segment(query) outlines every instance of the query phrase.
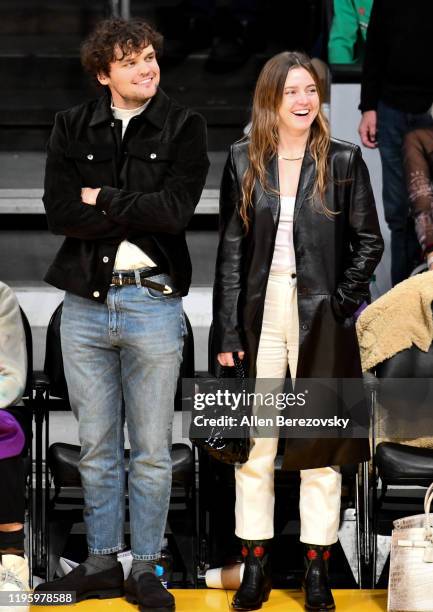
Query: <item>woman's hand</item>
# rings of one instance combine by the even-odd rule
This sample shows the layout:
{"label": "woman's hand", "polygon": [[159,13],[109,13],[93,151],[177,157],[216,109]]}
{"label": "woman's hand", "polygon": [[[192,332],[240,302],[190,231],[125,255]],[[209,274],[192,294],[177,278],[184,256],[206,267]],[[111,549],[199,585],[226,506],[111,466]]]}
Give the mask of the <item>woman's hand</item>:
{"label": "woman's hand", "polygon": [[[217,355],[217,359],[220,365],[223,366],[234,367],[233,352],[224,352]],[[243,360],[245,355],[244,351],[240,351],[236,354],[238,354],[239,359]]]}

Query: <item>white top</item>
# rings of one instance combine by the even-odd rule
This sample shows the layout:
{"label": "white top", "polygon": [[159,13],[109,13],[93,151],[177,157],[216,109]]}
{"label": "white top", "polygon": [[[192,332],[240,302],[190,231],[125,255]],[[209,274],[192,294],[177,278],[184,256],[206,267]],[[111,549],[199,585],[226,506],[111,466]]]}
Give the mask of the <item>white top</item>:
{"label": "white top", "polygon": [[[114,267],[114,271],[134,270],[146,267],[152,267],[156,266],[155,262],[144,253],[140,248],[126,240],[120,243],[117,252]],[[135,109],[124,109],[111,106],[114,117],[122,121],[122,139],[124,136],[130,119],[140,114],[145,110],[150,101],[149,99],[145,104]]]}
{"label": "white top", "polygon": [[274,249],[270,273],[276,273],[296,272],[296,263],[293,239],[293,219],[296,196],[280,196],[280,214]]}

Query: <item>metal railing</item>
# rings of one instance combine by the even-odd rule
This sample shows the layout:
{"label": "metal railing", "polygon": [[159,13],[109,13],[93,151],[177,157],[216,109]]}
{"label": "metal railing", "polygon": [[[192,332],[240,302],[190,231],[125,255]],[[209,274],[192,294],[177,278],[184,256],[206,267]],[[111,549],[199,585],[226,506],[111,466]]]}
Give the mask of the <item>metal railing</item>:
{"label": "metal railing", "polygon": [[129,19],[131,15],[130,4],[130,0],[109,0],[110,14],[114,17],[120,17],[125,19]]}

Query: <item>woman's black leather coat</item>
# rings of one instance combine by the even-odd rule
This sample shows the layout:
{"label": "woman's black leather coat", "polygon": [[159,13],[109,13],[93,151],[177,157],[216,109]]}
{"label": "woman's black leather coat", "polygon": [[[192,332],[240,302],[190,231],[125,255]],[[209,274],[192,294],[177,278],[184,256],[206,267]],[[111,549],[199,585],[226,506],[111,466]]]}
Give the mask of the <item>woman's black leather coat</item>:
{"label": "woman's black leather coat", "polygon": [[[307,152],[303,161],[294,211],[294,242],[296,262],[299,322],[299,354],[296,378],[350,378],[362,376],[359,352],[353,315],[359,306],[369,295],[369,281],[382,255],[383,244],[368,172],[358,146],[332,139],[329,155],[329,178],[325,199],[326,208],[338,213],[331,218],[318,211],[316,198],[311,198],[316,168],[312,156]],[[257,355],[261,331],[266,290],[280,212],[279,195],[270,190],[264,191],[258,183],[254,189],[250,231],[245,234],[239,212],[242,178],[248,163],[248,143],[244,141],[232,145],[223,175],[220,200],[220,240],[217,257],[213,312],[215,353],[245,350],[249,377],[255,377]],[[286,446],[284,468],[301,469],[360,462],[369,457],[368,441],[363,439],[288,439]],[[268,174],[269,187],[278,191],[278,162],[275,156],[269,163]]]}

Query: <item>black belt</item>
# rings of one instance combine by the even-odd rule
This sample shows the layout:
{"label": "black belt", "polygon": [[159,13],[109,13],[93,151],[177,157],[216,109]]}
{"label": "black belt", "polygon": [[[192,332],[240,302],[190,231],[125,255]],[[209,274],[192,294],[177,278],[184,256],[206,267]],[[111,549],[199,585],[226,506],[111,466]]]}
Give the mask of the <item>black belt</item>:
{"label": "black belt", "polygon": [[141,286],[149,287],[166,295],[173,293],[173,289],[169,285],[159,283],[149,280],[149,277],[151,277],[164,273],[161,268],[155,267],[150,267],[145,269],[141,269],[136,276],[135,271],[121,272],[114,272],[111,281],[111,285],[119,286],[130,285],[136,285],[138,281]]}

